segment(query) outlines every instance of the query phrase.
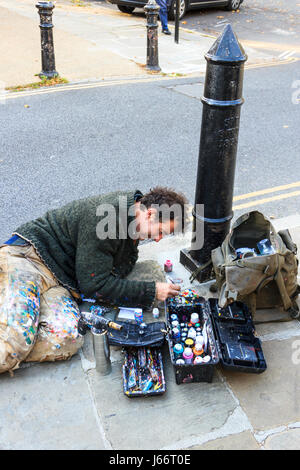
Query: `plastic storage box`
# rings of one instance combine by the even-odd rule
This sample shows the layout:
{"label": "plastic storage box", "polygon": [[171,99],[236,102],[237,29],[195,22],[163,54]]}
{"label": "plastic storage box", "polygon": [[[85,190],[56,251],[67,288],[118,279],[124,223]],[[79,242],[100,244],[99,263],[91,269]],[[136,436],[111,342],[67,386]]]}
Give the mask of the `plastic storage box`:
{"label": "plastic storage box", "polygon": [[246,304],[239,302],[235,302],[224,309],[219,308],[217,299],[209,299],[209,303],[214,330],[221,364],[224,368],[241,372],[258,373],[262,373],[267,367],[262,349],[261,342],[255,335],[255,330],[251,315]]}
{"label": "plastic storage box", "polygon": [[[173,299],[169,299],[165,304],[165,311],[168,333],[167,338],[171,360],[175,372],[176,384],[192,382],[212,382],[215,366],[219,363],[226,369],[239,372],[262,373],[267,367],[260,341],[255,335],[255,330],[251,315],[246,305],[240,302],[235,302],[224,309],[219,308],[218,299],[206,299],[193,295],[183,297],[179,296]],[[192,364],[177,364],[174,352],[174,345],[181,340],[174,338],[172,327],[172,315],[177,315],[179,325],[189,320],[193,312],[198,313],[200,326],[206,337],[206,353],[211,358],[208,363]]]}
{"label": "plastic storage box", "polygon": [[[186,296],[182,302],[178,302],[178,298],[168,300],[165,305],[166,322],[168,329],[167,341],[169,346],[171,361],[174,368],[176,384],[195,382],[211,382],[213,377],[215,367],[219,361],[219,354],[214,334],[210,315],[209,304],[205,299],[200,297],[196,298]],[[190,316],[194,312],[199,313],[199,322],[203,331],[207,338],[206,353],[212,359],[207,363],[195,364],[187,364],[177,365],[173,348],[176,343],[172,336],[172,322],[171,315],[177,315],[179,323],[185,322],[189,320]]]}
{"label": "plastic storage box", "polygon": [[166,387],[164,375],[162,356],[161,352],[159,348],[135,348],[131,347],[123,350],[125,357],[124,364],[122,368],[123,374],[123,386],[124,394],[129,397],[148,396],[153,396],[162,394],[166,391]]}

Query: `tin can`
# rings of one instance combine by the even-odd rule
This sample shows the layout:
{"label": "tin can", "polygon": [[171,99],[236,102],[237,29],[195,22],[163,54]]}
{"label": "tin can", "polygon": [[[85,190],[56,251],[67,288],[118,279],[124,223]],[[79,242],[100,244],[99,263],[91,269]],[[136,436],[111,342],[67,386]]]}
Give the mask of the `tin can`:
{"label": "tin can", "polygon": [[171,314],[170,317],[171,322],[174,321],[178,321],[178,317],[177,314]]}
{"label": "tin can", "polygon": [[139,308],[136,308],[134,311],[134,313],[135,321],[139,324],[143,323],[143,310]]}

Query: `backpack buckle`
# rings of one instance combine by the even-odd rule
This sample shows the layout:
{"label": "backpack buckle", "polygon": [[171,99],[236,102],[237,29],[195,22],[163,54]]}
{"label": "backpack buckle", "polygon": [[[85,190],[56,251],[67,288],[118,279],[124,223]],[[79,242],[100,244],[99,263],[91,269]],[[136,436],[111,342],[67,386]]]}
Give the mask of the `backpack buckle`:
{"label": "backpack buckle", "polygon": [[263,273],[266,274],[269,272],[270,266],[268,265],[264,268]]}

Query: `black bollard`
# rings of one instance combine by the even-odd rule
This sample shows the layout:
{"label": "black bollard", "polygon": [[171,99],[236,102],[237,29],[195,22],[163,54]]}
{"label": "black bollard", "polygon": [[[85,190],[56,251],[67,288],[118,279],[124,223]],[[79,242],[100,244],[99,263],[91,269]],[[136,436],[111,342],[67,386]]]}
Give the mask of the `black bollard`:
{"label": "black bollard", "polygon": [[[197,240],[203,239],[203,244],[201,248],[180,251],[180,261],[189,271],[193,272],[191,279],[195,278],[201,282],[207,282],[211,277],[212,270],[209,264],[212,250],[221,245],[230,229],[231,220],[233,216],[232,205],[235,170],[241,106],[244,102],[242,95],[244,63],[248,58],[235,35],[229,23],[205,56],[207,64],[204,91],[204,95],[202,99],[203,107],[195,202],[193,213],[193,234],[192,245]],[[204,211],[203,215],[196,212],[199,204],[203,205]]]}
{"label": "black bollard", "polygon": [[55,6],[52,2],[37,2],[36,7],[40,16],[41,43],[42,72],[38,75],[41,77],[46,76],[48,80],[55,77],[59,75],[55,69],[55,60],[53,38],[53,29],[52,18],[53,10]]}
{"label": "black bollard", "polygon": [[147,20],[147,58],[146,69],[152,71],[158,72],[162,69],[159,67],[158,54],[158,27],[157,20],[160,8],[156,3],[155,0],[149,0],[147,4],[145,5],[144,10],[146,14]]}

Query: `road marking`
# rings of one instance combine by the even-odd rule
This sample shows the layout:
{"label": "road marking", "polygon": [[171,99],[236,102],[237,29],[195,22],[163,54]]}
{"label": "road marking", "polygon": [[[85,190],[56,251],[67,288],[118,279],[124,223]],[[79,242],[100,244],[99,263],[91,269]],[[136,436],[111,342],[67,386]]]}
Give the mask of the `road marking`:
{"label": "road marking", "polygon": [[287,51],[286,51],[282,53],[278,56],[278,58],[282,58],[287,59],[289,57],[290,57],[296,53],[296,50],[289,50]]}
{"label": "road marking", "polygon": [[290,63],[298,61],[299,59],[295,57],[290,57],[286,59],[283,59],[275,60],[269,63],[261,63],[245,65],[245,69],[259,68],[262,67],[271,67],[281,65],[290,64]]}
{"label": "road marking", "polygon": [[[100,87],[120,85],[136,83],[144,83],[157,81],[176,80],[182,80],[194,76],[194,74],[189,74],[185,76],[173,77],[159,75],[155,77],[120,79],[114,79],[93,83],[62,85],[58,85],[52,88],[46,88],[30,91],[10,92],[8,91],[0,92],[0,103],[10,99],[22,98],[50,93],[62,92],[65,91],[85,89],[91,89]],[[245,69],[250,69],[282,65],[298,61],[299,59],[295,57],[288,57],[290,58],[274,61],[268,63],[264,62],[245,65]],[[205,75],[205,73],[200,73],[201,77]]]}
{"label": "road marking", "polygon": [[295,191],[293,192],[275,196],[269,198],[265,198],[253,201],[247,203],[234,206],[233,205],[233,210],[243,209],[259,205],[265,204],[271,202],[288,198],[293,197],[300,196],[300,191]]}
{"label": "road marking", "polygon": [[[273,196],[267,198],[257,199],[241,204],[233,206],[233,210],[245,209],[246,208],[253,207],[275,201],[289,198],[294,197],[300,196],[300,189],[299,191],[295,191]],[[241,195],[235,196],[233,198],[233,202],[240,201],[251,198],[284,190],[293,188],[300,187],[300,181],[292,183],[264,189]],[[189,220],[193,220],[193,216],[191,216]],[[192,209],[192,204],[189,209]]]}
{"label": "road marking", "polygon": [[237,201],[246,199],[254,197],[271,193],[280,191],[297,187],[300,187],[300,181],[292,183],[289,184],[283,185],[260,190],[254,192],[248,193],[241,195],[235,196],[233,197],[233,201]]}

